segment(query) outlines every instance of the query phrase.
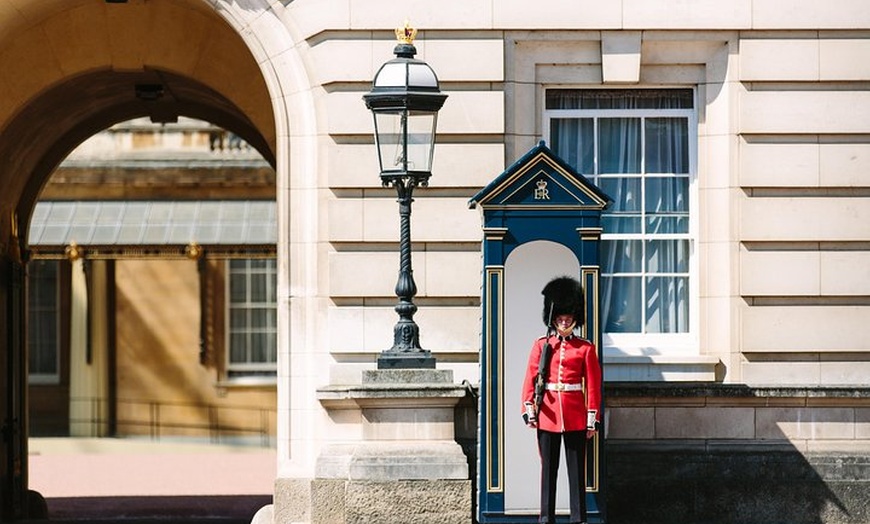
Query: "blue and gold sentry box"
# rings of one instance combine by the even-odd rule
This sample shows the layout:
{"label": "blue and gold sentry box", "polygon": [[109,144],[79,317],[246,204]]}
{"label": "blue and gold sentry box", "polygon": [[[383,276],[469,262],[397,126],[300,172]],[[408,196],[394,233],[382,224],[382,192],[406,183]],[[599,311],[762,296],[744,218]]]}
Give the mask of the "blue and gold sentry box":
{"label": "blue and gold sentry box", "polygon": [[[534,523],[538,520],[540,469],[534,432],[524,425],[521,418],[521,387],[531,345],[537,337],[544,335],[541,288],[554,276],[569,275],[579,279],[584,287],[586,302],[586,319],[581,335],[601,347],[601,333],[599,327],[599,245],[602,232],[601,214],[612,200],[541,142],[469,200],[469,206],[481,210],[484,236],[483,243],[482,325],[477,486],[477,517],[480,523]],[[603,454],[601,450],[601,433],[591,443],[587,455],[587,502],[589,522],[604,522]],[[561,520],[567,522],[568,486],[563,464],[556,498]]]}

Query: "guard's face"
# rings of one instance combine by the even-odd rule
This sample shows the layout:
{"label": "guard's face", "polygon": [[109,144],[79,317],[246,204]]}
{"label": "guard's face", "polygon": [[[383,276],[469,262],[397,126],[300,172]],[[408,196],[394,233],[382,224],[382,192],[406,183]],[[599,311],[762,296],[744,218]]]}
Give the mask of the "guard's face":
{"label": "guard's face", "polygon": [[558,315],[555,320],[555,324],[558,326],[568,326],[574,323],[574,319],[573,315],[569,314],[562,315]]}
{"label": "guard's face", "polygon": [[573,315],[569,314],[562,314],[564,315],[559,315],[555,318],[554,323],[557,330],[560,334],[564,336],[570,334],[573,330],[576,323]]}

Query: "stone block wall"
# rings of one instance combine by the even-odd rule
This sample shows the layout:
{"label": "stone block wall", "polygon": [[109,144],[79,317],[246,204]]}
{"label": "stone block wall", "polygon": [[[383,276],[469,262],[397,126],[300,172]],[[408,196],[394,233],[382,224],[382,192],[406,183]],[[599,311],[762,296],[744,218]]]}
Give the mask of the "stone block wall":
{"label": "stone block wall", "polygon": [[847,387],[753,387],[737,384],[610,384],[606,386],[607,411],[606,476],[607,523],[617,524],[652,524],[826,523],[851,524],[870,522],[870,433],[870,389]]}
{"label": "stone block wall", "polygon": [[[740,384],[701,383],[605,383],[606,421],[604,494],[606,524],[865,524],[870,522],[870,419],[870,387],[752,387]],[[456,437],[469,457],[469,464],[476,464],[475,397],[470,393],[456,408]],[[476,479],[476,470],[470,469],[471,478]]]}

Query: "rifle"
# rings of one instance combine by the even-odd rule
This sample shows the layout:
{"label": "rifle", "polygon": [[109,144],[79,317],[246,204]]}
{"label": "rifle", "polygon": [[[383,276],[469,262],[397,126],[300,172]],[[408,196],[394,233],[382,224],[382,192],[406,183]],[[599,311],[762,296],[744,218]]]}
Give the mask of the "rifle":
{"label": "rifle", "polygon": [[546,339],[541,351],[538,369],[535,379],[534,392],[534,419],[536,420],[538,414],[546,391],[546,382],[548,371],[550,356],[552,349],[549,340],[552,330],[552,320],[553,304],[551,304],[548,319],[546,335]]}

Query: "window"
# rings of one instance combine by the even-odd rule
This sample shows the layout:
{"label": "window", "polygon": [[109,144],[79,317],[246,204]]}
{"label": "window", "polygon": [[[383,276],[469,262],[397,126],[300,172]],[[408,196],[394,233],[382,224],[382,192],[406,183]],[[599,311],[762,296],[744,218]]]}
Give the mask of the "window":
{"label": "window", "polygon": [[59,262],[52,260],[34,260],[28,263],[28,325],[29,383],[34,384],[56,384],[60,383],[59,358],[60,327],[59,322]]}
{"label": "window", "polygon": [[629,348],[673,347],[690,345],[693,287],[697,278],[693,273],[694,208],[692,191],[695,174],[695,131],[694,92],[688,89],[585,90],[577,89],[552,89],[546,91],[545,123],[552,150],[591,180],[615,201],[602,215],[601,276],[602,308],[601,317],[604,345]]}
{"label": "window", "polygon": [[275,259],[233,259],[228,262],[229,277],[228,282],[228,378],[232,380],[247,377],[274,377],[276,373],[277,351],[277,272]]}

